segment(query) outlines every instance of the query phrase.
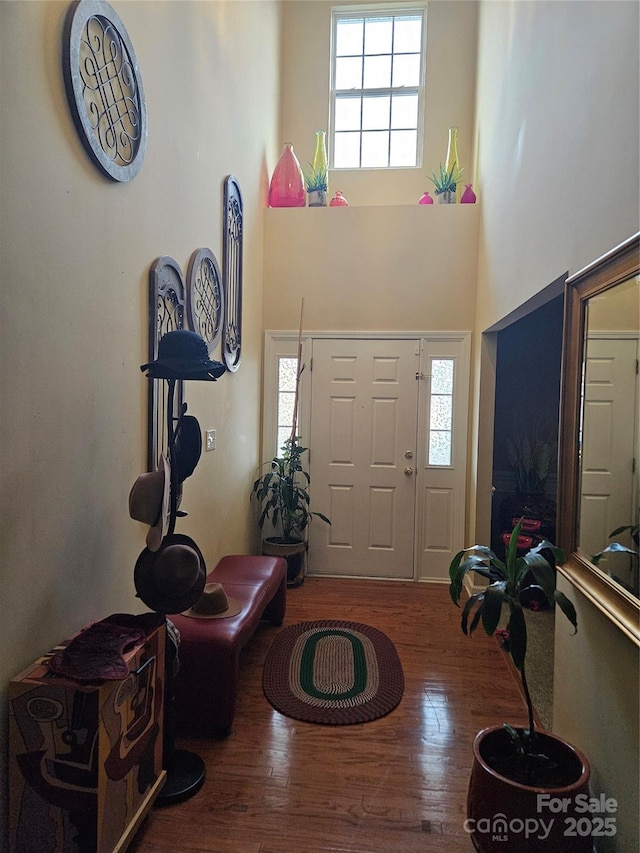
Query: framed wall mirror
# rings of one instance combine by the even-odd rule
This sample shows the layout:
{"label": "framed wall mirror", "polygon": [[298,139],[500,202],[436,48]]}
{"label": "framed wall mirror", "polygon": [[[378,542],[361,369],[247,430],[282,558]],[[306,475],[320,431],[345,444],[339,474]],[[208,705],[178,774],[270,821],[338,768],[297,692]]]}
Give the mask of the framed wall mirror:
{"label": "framed wall mirror", "polygon": [[565,295],[558,498],[558,541],[568,558],[558,570],[640,647],[640,609],[638,527],[640,520],[640,379],[637,366],[640,356],[640,235],[635,235],[567,280]]}

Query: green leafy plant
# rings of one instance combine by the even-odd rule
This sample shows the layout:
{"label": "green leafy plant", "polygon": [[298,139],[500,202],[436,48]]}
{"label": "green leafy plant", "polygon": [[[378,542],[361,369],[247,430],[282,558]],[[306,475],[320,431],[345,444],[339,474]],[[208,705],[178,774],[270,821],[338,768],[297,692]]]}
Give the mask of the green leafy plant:
{"label": "green leafy plant", "polygon": [[537,493],[544,492],[546,481],[555,469],[557,450],[557,442],[550,427],[534,416],[525,421],[521,418],[514,419],[511,435],[506,439],[507,457],[515,475],[517,491],[521,493]]}
{"label": "green leafy plant", "polygon": [[308,448],[300,446],[297,436],[291,436],[282,447],[282,454],[264,464],[269,468],[264,474],[255,480],[252,489],[252,496],[261,504],[261,511],[258,522],[261,531],[268,520],[276,532],[275,540],[281,544],[292,544],[304,539],[305,530],[314,516],[331,525],[330,520],[320,512],[311,512],[310,507],[310,498],[308,490],[310,476],[303,466],[301,458]]}
{"label": "green leafy plant", "polygon": [[528,784],[539,776],[542,766],[553,762],[537,752],[532,702],[526,677],[527,633],[525,618],[521,601],[523,593],[533,590],[541,591],[551,604],[556,603],[577,632],[576,611],[571,601],[561,592],[556,589],[555,571],[543,553],[550,552],[558,563],[564,563],[565,553],[546,539],[519,557],[517,553],[517,545],[522,525],[522,518],[515,526],[511,534],[505,560],[501,560],[488,546],[476,545],[458,552],[449,566],[450,596],[458,607],[468,572],[475,572],[488,581],[487,586],[481,591],[470,596],[462,608],[461,627],[464,634],[471,635],[480,623],[490,637],[497,631],[505,605],[509,612],[506,632],[508,640],[505,646],[520,676],[528,717],[528,728],[519,730],[505,723],[504,726],[512,739],[515,765],[520,765],[515,772],[521,777],[515,780]]}
{"label": "green leafy plant", "polygon": [[432,172],[432,174],[429,178],[434,185],[436,194],[438,195],[448,191],[455,192],[457,183],[460,181],[463,169],[457,169],[455,163],[448,172],[441,163],[439,169],[439,173]]}
{"label": "green leafy plant", "polygon": [[308,169],[303,169],[306,191],[310,193],[315,191],[320,192],[327,192],[328,188],[328,172],[327,168],[323,166],[319,166],[315,168],[310,164]]}
{"label": "green leafy plant", "polygon": [[621,552],[626,553],[633,557],[638,557],[640,549],[640,525],[636,524],[634,525],[624,525],[617,528],[609,534],[609,538],[616,536],[628,531],[638,550],[634,550],[617,542],[612,542],[601,551],[596,554],[591,556],[591,560],[597,567],[601,559],[605,554],[613,552]]}

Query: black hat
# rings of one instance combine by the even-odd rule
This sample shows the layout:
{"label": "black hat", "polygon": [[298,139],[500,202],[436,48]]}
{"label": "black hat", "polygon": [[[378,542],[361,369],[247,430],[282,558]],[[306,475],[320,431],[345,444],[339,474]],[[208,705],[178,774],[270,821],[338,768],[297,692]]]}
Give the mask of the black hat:
{"label": "black hat", "polygon": [[158,347],[158,357],[155,361],[142,365],[140,369],[149,371],[147,375],[151,378],[180,380],[184,379],[208,381],[214,381],[225,372],[226,366],[220,362],[210,360],[207,344],[201,336],[194,332],[187,330],[176,330],[167,333],[161,338]]}
{"label": "black hat", "polygon": [[179,419],[171,455],[173,467],[176,473],[177,483],[181,483],[192,474],[200,458],[202,447],[201,429],[198,420],[192,415],[182,415]]}
{"label": "black hat", "polygon": [[151,609],[159,613],[170,614],[179,613],[193,606],[203,593],[207,572],[203,555],[194,540],[187,536],[173,533],[164,537],[160,550],[154,552],[146,548],[142,551],[137,561],[134,572],[134,581],[138,597]]}

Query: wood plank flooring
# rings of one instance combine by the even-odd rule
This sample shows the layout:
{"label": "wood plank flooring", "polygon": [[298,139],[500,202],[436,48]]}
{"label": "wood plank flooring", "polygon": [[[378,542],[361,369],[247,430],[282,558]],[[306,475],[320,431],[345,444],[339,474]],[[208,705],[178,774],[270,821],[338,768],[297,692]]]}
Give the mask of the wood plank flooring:
{"label": "wood plank flooring", "polygon": [[274,710],[262,694],[262,664],[278,629],[264,624],[242,652],[240,695],[232,733],[225,739],[179,739],[176,746],[199,753],[207,765],[207,778],[201,790],[187,802],[153,809],[129,848],[132,853],[420,853],[468,853],[474,849],[463,827],[473,737],[480,728],[504,722],[526,725],[526,717],[516,682],[494,640],[480,630],[470,639],[461,634],[458,609],[451,602],[446,585],[308,577],[302,586],[288,591],[286,625],[323,618],[353,620],[379,628],[395,643],[405,674],[405,693],[399,706],[385,718],[353,726],[320,726],[287,718]]}

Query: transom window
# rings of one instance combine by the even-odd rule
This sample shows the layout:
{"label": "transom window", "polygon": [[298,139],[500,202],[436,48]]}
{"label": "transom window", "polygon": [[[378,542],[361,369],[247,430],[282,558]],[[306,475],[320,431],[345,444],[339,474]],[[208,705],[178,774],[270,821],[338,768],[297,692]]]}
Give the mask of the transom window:
{"label": "transom window", "polygon": [[413,167],[421,165],[420,148],[423,104],[424,70],[424,36],[425,8],[397,7],[365,12],[333,11],[332,70],[332,167],[338,169]]}

